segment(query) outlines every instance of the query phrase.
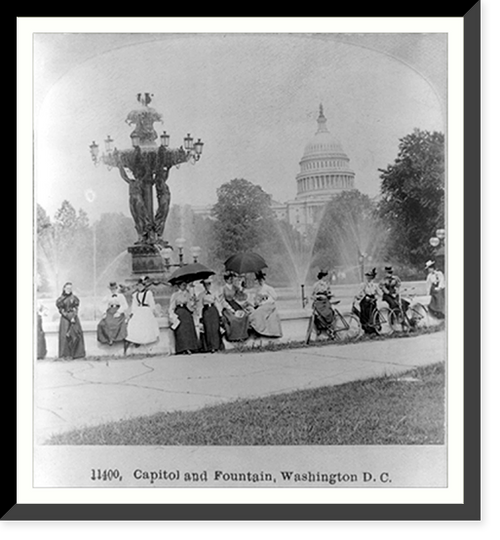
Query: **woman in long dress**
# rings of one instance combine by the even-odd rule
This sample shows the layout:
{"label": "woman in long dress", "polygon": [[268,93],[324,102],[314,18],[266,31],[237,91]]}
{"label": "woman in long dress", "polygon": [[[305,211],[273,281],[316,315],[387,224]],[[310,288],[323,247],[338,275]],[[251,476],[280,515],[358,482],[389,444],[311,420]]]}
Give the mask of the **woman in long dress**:
{"label": "woman in long dress", "polygon": [[221,299],[223,322],[225,333],[225,338],[229,341],[243,341],[249,338],[248,330],[249,328],[249,317],[246,309],[246,305],[248,300],[248,296],[243,289],[236,284],[234,280],[234,274],[227,273],[223,275],[225,283],[222,289]]}
{"label": "woman in long dress", "polygon": [[177,283],[178,290],[173,293],[170,300],[170,318],[178,323],[174,328],[175,344],[175,350],[176,354],[190,354],[199,350],[199,341],[196,332],[195,324],[193,315],[196,310],[196,300],[193,295],[188,289],[187,283],[184,280]]}
{"label": "woman in long dress", "polygon": [[445,315],[445,282],[444,275],[441,271],[436,269],[434,261],[427,261],[426,266],[428,272],[427,281],[426,279],[428,293],[431,297],[431,298],[428,308],[430,313],[435,317],[439,319],[444,319]]}
{"label": "woman in long dress", "polygon": [[109,287],[110,292],[104,299],[105,312],[102,318],[97,325],[97,340],[101,343],[111,345],[116,342],[123,342],[127,334],[126,317],[126,311],[128,308],[128,304],[124,295],[118,291],[118,287],[116,282],[110,282]]}
{"label": "woman in long dress", "polygon": [[61,296],[56,301],[56,306],[61,316],[59,328],[59,339],[58,356],[61,358],[81,358],[85,357],[84,335],[78,315],[78,310],[80,302],[77,296],[73,294],[72,286],[72,282],[67,282],[64,286]]}
{"label": "woman in long dress", "polygon": [[131,312],[127,327],[127,334],[124,343],[124,352],[126,352],[131,342],[137,346],[156,342],[159,337],[159,326],[154,314],[155,306],[154,296],[151,290],[147,288],[148,281],[147,278],[141,278],[138,283],[136,291],[132,294],[131,307]]}
{"label": "woman in long dress", "polygon": [[254,298],[254,309],[249,315],[249,324],[256,333],[261,336],[278,338],[283,336],[280,318],[276,306],[277,294],[274,288],[268,285],[265,281],[265,275],[261,270],[255,274],[257,285]]}
{"label": "woman in long dress", "polygon": [[363,329],[367,334],[378,334],[379,329],[373,323],[373,313],[377,306],[377,300],[381,294],[381,289],[374,281],[377,273],[375,267],[373,270],[365,273],[365,280],[355,298],[355,300],[359,301],[359,312],[360,322]]}
{"label": "woman in long dress", "polygon": [[221,332],[221,319],[220,308],[218,300],[211,290],[212,284],[210,278],[202,281],[204,289],[199,295],[198,299],[198,303],[200,310],[201,334],[200,333],[201,351],[214,353],[213,352],[224,349],[224,345]]}
{"label": "woman in long dress", "polygon": [[47,353],[46,338],[45,333],[43,327],[43,322],[44,306],[40,305],[37,312],[37,359],[44,359]]}
{"label": "woman in long dress", "polygon": [[318,332],[326,332],[331,334],[333,331],[333,324],[335,319],[335,315],[332,307],[331,302],[334,297],[329,279],[329,275],[327,271],[320,270],[317,276],[317,280],[313,287],[312,295],[312,302],[314,321],[315,326]]}

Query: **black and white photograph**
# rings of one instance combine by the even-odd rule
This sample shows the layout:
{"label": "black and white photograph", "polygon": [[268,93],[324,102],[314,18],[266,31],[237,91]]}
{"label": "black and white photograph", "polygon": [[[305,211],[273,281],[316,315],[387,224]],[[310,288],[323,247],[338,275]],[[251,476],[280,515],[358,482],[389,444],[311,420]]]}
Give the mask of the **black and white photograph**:
{"label": "black and white photograph", "polygon": [[449,327],[461,321],[460,296],[447,294],[451,286],[461,286],[460,233],[450,227],[450,219],[463,219],[460,203],[461,169],[454,152],[461,122],[449,114],[460,100],[452,89],[455,27],[430,21],[354,31],[339,24],[318,31],[258,30],[187,31],[168,20],[138,33],[97,24],[92,30],[60,26],[33,32],[32,203],[33,223],[32,282],[32,358],[20,361],[31,367],[32,488],[88,488],[94,503],[113,497],[164,496],[171,501],[201,500],[215,491],[226,502],[242,496],[296,500],[307,496],[352,502],[401,500],[402,492],[432,499],[460,483],[459,430],[453,422],[462,411],[452,406],[460,391],[460,348]]}

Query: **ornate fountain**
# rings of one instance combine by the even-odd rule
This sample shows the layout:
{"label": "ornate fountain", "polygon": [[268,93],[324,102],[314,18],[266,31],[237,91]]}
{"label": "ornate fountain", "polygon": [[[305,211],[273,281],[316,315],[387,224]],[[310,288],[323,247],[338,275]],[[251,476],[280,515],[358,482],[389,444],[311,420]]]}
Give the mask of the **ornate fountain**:
{"label": "ornate fountain", "polygon": [[129,198],[129,209],[135,225],[138,240],[127,249],[132,256],[132,274],[136,276],[146,274],[153,277],[165,274],[165,262],[162,252],[173,250],[168,242],[162,238],[170,207],[171,195],[167,182],[171,168],[188,162],[195,163],[200,159],[204,143],[199,139],[195,142],[189,133],[184,139],[184,145],[178,148],[169,148],[169,135],[164,131],[159,137],[161,145],[157,145],[158,134],[154,128],[156,122],[162,123],[162,115],[150,106],[153,94],[137,94],[138,107],[129,112],[125,123],[135,127],[130,135],[133,148],[122,150],[113,147],[113,140],[109,135],[105,141],[105,154],[99,156],[99,147],[94,140],[90,146],[91,155],[95,164],[104,163],[109,169],[118,168],[121,178],[128,184]]}

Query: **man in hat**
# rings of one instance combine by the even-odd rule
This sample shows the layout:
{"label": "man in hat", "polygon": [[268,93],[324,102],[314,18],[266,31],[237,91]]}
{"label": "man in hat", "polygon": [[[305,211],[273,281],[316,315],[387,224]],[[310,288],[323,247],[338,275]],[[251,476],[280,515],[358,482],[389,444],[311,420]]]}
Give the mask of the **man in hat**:
{"label": "man in hat", "polygon": [[430,313],[435,317],[439,319],[444,319],[445,315],[445,282],[444,275],[441,271],[436,269],[434,261],[430,260],[426,262],[425,267],[428,273],[426,282],[427,284],[427,291],[431,298],[428,308]]}

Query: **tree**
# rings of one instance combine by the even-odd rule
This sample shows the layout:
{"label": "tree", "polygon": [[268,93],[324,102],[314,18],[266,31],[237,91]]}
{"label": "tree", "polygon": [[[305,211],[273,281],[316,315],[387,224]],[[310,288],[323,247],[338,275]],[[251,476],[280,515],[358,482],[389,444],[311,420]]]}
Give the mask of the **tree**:
{"label": "tree", "polygon": [[432,253],[428,240],[435,235],[436,229],[445,227],[445,187],[444,134],[436,132],[421,131],[415,128],[414,132],[400,140],[398,155],[393,165],[389,165],[385,170],[380,169],[381,175],[381,198],[378,211],[389,232],[388,253],[393,259],[406,264],[421,266]]}
{"label": "tree", "polygon": [[87,286],[90,273],[91,261],[86,255],[88,253],[89,237],[88,217],[85,212],[81,210],[77,213],[73,206],[65,199],[55,214],[53,221],[49,219],[45,211],[41,206],[37,204],[37,271],[45,284],[55,293],[61,290],[63,282],[69,280],[77,280],[80,286]]}
{"label": "tree", "polygon": [[212,215],[215,219],[214,226],[214,248],[216,256],[223,261],[233,253],[254,250],[264,240],[269,229],[269,221],[275,219],[271,206],[271,196],[260,187],[244,179],[234,179],[219,187],[217,191],[218,199],[212,210]]}

